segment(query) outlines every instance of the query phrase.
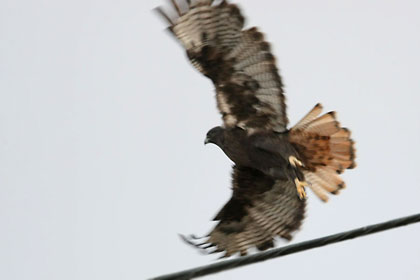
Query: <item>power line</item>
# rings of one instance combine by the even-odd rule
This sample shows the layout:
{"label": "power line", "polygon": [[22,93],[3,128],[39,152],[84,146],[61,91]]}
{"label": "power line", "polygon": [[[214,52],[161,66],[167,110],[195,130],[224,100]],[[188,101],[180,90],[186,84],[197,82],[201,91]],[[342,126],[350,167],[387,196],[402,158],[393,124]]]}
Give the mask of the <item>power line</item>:
{"label": "power line", "polygon": [[415,223],[420,221],[420,214],[416,214],[380,223],[363,227],[331,235],[294,244],[275,249],[273,249],[259,253],[234,259],[223,261],[170,274],[163,275],[149,280],[187,280],[235,268],[246,265],[264,261],[274,258],[283,256],[314,248],[321,247],[326,245],[343,241],[371,234],[382,231]]}

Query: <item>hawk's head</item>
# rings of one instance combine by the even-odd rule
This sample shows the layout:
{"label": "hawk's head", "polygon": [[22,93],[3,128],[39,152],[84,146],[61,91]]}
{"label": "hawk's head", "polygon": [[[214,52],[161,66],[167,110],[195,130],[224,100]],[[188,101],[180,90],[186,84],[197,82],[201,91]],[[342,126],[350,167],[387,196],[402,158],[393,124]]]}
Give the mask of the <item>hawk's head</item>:
{"label": "hawk's head", "polygon": [[224,142],[224,128],[217,126],[208,131],[205,139],[204,144],[212,143],[218,145],[216,146],[222,147]]}

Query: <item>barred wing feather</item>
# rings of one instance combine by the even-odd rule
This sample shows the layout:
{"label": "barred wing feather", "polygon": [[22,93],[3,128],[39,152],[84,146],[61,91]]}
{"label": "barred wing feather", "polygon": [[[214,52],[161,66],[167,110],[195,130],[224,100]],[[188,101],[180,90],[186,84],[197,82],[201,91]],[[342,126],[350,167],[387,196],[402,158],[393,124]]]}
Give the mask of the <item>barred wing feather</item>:
{"label": "barred wing feather", "polygon": [[216,98],[218,107],[226,127],[232,127],[236,126],[246,129],[251,133],[258,130],[270,130],[278,132],[286,131],[288,120],[286,114],[285,100],[282,82],[277,69],[274,57],[271,52],[269,43],[265,41],[263,34],[255,28],[244,29],[244,18],[235,4],[228,4],[226,0],[214,6],[213,1],[200,0],[186,3],[186,12],[182,11],[181,7],[172,0],[177,14],[171,17],[160,9],[160,13],[167,19],[170,25],[169,29],[176,37],[186,51],[188,57],[193,66],[213,81],[216,89]]}

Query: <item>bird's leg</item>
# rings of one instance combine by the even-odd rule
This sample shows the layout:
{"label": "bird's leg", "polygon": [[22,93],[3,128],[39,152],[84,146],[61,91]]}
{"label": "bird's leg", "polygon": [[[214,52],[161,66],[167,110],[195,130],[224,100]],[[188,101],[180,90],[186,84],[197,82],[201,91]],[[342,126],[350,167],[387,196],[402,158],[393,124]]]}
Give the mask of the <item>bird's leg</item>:
{"label": "bird's leg", "polygon": [[289,162],[292,166],[296,167],[299,166],[299,167],[303,166],[303,163],[294,156],[289,156]]}
{"label": "bird's leg", "polygon": [[[306,198],[305,186],[308,186],[308,183],[305,181],[300,181],[297,175],[294,180],[298,194],[298,195],[301,200]],[[289,162],[292,166],[296,168],[304,166],[303,165],[303,163],[294,156],[289,156]]]}
{"label": "bird's leg", "polygon": [[306,198],[305,186],[308,186],[308,183],[305,181],[301,181],[296,177],[294,181],[295,183],[299,198],[302,200]]}

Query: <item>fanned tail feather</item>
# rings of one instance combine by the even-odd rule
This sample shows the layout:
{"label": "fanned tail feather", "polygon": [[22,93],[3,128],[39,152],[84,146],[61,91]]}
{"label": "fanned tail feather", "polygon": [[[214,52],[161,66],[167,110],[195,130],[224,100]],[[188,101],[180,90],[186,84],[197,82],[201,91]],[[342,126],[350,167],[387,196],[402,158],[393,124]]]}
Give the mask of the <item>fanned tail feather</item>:
{"label": "fanned tail feather", "polygon": [[346,128],[341,127],[339,122],[337,121],[335,112],[330,112],[320,116],[322,109],[322,104],[317,104],[311,111],[289,131],[290,140],[294,145],[300,156],[305,168],[304,173],[306,179],[310,184],[310,188],[322,201],[328,201],[328,193],[334,194],[338,194],[340,190],[344,188],[345,184],[338,174],[340,174],[346,169],[351,169],[356,166],[355,157],[354,141],[350,137],[350,131]]}

